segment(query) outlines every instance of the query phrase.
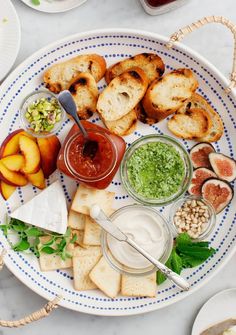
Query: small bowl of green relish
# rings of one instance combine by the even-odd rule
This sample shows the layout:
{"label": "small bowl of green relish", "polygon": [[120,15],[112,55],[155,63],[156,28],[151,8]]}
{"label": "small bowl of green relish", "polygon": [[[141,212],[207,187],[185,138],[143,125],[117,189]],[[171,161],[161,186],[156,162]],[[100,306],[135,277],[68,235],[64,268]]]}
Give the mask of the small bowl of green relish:
{"label": "small bowl of green relish", "polygon": [[36,137],[46,137],[51,136],[57,132],[61,127],[63,120],[65,116],[65,113],[54,94],[48,91],[44,90],[39,90],[32,93],[26,97],[22,104],[20,111],[21,121],[24,128],[27,132]]}
{"label": "small bowl of green relish", "polygon": [[146,205],[161,206],[171,203],[182,196],[187,190],[192,178],[192,166],[190,158],[186,149],[178,141],[171,137],[163,135],[148,135],[142,137],[131,144],[125,154],[121,164],[121,178],[124,186],[130,196],[138,202]]}

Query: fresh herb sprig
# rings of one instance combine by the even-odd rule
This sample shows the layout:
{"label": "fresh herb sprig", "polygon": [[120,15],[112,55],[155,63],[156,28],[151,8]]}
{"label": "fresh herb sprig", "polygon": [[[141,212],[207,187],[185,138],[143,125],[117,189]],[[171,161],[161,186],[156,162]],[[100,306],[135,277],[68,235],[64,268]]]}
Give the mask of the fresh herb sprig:
{"label": "fresh herb sprig", "polygon": [[[190,237],[187,233],[183,233],[178,235],[175,242],[175,246],[173,248],[170,256],[166,263],[168,267],[178,274],[180,274],[183,269],[190,268],[200,265],[215,253],[215,249],[209,246],[209,242],[193,242]],[[166,279],[165,274],[164,276],[159,270],[157,273],[157,284],[163,283]]]}
{"label": "fresh herb sprig", "polygon": [[31,0],[32,4],[37,6],[40,5],[40,0]]}
{"label": "fresh herb sprig", "polygon": [[[64,260],[71,257],[71,255],[67,249],[68,244],[74,244],[77,238],[76,234],[71,234],[71,230],[69,227],[64,235],[63,235],[46,231],[34,226],[30,226],[23,222],[17,219],[10,218],[10,220],[3,225],[0,225],[0,227],[7,238],[13,250],[22,252],[25,251],[32,251],[38,258],[41,253],[52,254],[58,255]],[[11,242],[10,235],[14,234],[18,237],[18,242],[14,244]],[[39,238],[41,237],[46,237],[45,240]]]}

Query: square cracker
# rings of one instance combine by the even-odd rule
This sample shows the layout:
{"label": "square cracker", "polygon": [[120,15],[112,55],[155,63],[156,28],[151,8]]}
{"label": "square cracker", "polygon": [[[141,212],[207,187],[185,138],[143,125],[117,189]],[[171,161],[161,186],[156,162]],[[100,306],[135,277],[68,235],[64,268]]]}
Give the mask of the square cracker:
{"label": "square cracker", "polygon": [[122,275],[121,284],[121,294],[125,296],[145,297],[155,297],[157,288],[156,281],[156,273],[154,272],[155,273],[146,276],[142,276],[138,277],[132,276]]}
{"label": "square cracker", "polygon": [[[72,232],[72,236],[75,235],[77,236],[77,238],[75,242],[75,245],[78,245],[82,247],[83,248],[87,248],[88,246],[89,245],[85,245],[83,244],[84,230],[78,230],[72,229],[71,234]],[[74,250],[73,253],[74,255]]]}
{"label": "square cracker", "polygon": [[72,228],[73,229],[79,230],[83,230],[85,225],[86,215],[79,213],[76,212],[72,210],[69,211],[68,222],[68,226]]}
{"label": "square cracker", "polygon": [[80,184],[77,190],[73,200],[71,208],[72,210],[82,214],[89,215],[90,213],[90,207],[94,204],[98,204],[103,210],[106,214],[106,215],[110,215],[113,212],[112,207],[114,197],[115,193],[104,190],[100,190],[84,186],[84,185]]}
{"label": "square cracker", "polygon": [[99,260],[101,256],[101,248],[99,247],[91,247],[87,249],[80,248],[80,251],[78,248],[80,247],[75,248],[76,252],[74,253],[77,254],[73,256],[73,264],[74,282],[74,286],[75,290],[80,290],[78,291],[95,289],[96,285],[93,283],[89,277],[89,273]]}
{"label": "square cracker", "polygon": [[86,218],[84,231],[83,242],[86,245],[93,245],[97,246],[101,245],[101,228],[91,217],[87,216]]}
{"label": "square cracker", "polygon": [[89,275],[90,278],[95,285],[110,298],[115,298],[118,294],[120,290],[121,274],[110,266],[104,257],[102,257],[92,270]]}
{"label": "square cracker", "polygon": [[[66,260],[62,260],[62,259],[59,255],[53,254],[40,253],[39,262],[41,270],[42,271],[51,271],[59,269],[64,269],[73,267],[72,266],[72,258],[66,258]],[[40,237],[40,242],[43,243],[44,243],[51,239],[51,237],[49,236],[42,236],[44,237]],[[69,246],[67,248],[70,253],[73,250],[72,246],[68,245]],[[39,249],[40,247],[42,245],[39,245]]]}

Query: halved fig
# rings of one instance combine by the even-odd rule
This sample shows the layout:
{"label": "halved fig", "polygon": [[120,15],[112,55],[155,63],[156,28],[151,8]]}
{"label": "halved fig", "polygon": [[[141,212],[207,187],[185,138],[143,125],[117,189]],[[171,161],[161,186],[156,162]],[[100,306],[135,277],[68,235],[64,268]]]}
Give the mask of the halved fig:
{"label": "halved fig", "polygon": [[215,150],[213,146],[211,144],[203,142],[204,143],[199,143],[192,147],[190,151],[190,158],[195,169],[200,167],[211,168],[211,165],[209,159],[209,154],[215,152]]}
{"label": "halved fig", "polygon": [[236,179],[236,164],[235,160],[223,154],[219,153],[210,153],[209,155],[209,159],[212,167],[214,171],[219,178],[229,182],[231,182]]}
{"label": "halved fig", "polygon": [[213,178],[212,178],[205,181],[202,186],[202,194],[203,198],[207,200],[211,203],[215,210],[217,214],[219,213],[229,204],[233,197],[234,193],[233,189],[228,182],[219,179]]}
{"label": "halved fig", "polygon": [[200,196],[203,183],[208,179],[211,178],[217,178],[217,176],[213,171],[206,168],[197,168],[197,169],[193,171],[193,175],[192,178],[191,183],[188,190],[189,194],[197,196]]}

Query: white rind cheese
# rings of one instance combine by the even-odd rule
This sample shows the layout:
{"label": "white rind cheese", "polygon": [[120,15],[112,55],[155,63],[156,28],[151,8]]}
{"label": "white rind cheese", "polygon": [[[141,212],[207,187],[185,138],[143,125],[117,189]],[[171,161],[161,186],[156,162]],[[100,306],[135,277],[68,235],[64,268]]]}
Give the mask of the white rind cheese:
{"label": "white rind cheese", "polygon": [[10,214],[11,217],[18,219],[24,222],[44,229],[62,234],[66,233],[67,225],[67,208],[65,196],[59,181],[56,181],[44,190],[42,191],[32,199],[15,210]]}

